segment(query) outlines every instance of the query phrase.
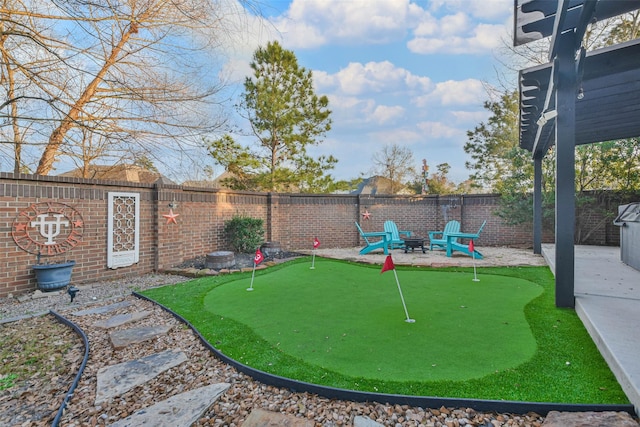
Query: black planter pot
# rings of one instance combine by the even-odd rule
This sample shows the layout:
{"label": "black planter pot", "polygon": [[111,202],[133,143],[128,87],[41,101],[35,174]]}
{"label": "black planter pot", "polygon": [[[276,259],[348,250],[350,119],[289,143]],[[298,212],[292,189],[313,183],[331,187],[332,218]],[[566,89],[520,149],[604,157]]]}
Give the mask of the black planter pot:
{"label": "black planter pot", "polygon": [[39,264],[32,267],[35,273],[39,289],[46,291],[51,291],[63,288],[69,284],[71,279],[72,269],[76,262],[74,261],[70,261],[62,264]]}

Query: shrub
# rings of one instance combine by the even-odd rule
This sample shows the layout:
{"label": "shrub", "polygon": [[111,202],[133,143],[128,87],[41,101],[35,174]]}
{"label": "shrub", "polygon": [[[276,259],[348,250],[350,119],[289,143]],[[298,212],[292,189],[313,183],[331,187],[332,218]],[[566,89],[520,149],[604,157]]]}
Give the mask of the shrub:
{"label": "shrub", "polygon": [[234,216],[232,219],[225,222],[224,229],[225,233],[229,236],[230,243],[235,252],[242,253],[250,253],[260,246],[263,241],[264,231],[263,225],[264,221],[261,219],[242,216]]}

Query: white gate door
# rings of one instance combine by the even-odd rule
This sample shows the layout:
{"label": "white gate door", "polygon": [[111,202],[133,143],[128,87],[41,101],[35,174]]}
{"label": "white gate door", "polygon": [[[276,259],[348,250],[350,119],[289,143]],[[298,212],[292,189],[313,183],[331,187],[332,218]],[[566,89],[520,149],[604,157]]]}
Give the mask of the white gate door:
{"label": "white gate door", "polygon": [[107,266],[113,269],[132,265],[139,261],[139,193],[130,193],[110,192],[108,195],[108,228],[107,233],[108,243]]}

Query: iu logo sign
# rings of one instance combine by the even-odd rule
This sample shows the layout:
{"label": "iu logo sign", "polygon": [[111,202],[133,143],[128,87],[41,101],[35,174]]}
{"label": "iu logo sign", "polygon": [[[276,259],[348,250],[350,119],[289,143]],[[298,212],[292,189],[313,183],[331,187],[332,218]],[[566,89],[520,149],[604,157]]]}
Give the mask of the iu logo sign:
{"label": "iu logo sign", "polygon": [[82,240],[84,223],[80,214],[73,208],[65,204],[54,202],[48,202],[34,204],[23,210],[13,222],[12,237],[18,246],[29,253],[40,254],[47,256],[61,254],[73,248]]}

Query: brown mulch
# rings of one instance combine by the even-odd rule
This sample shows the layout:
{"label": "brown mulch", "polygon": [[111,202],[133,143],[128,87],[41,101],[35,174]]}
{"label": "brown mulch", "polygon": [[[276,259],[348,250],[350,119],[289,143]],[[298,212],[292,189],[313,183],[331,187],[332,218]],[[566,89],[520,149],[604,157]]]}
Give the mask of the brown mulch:
{"label": "brown mulch", "polygon": [[[0,384],[8,385],[13,382],[13,387],[0,391],[0,426],[26,425],[51,425],[78,372],[84,353],[84,346],[81,339],[73,330],[57,321],[52,314],[0,325],[0,354],[2,358],[2,367],[0,367]],[[10,380],[10,374],[17,375],[16,379]]]}

